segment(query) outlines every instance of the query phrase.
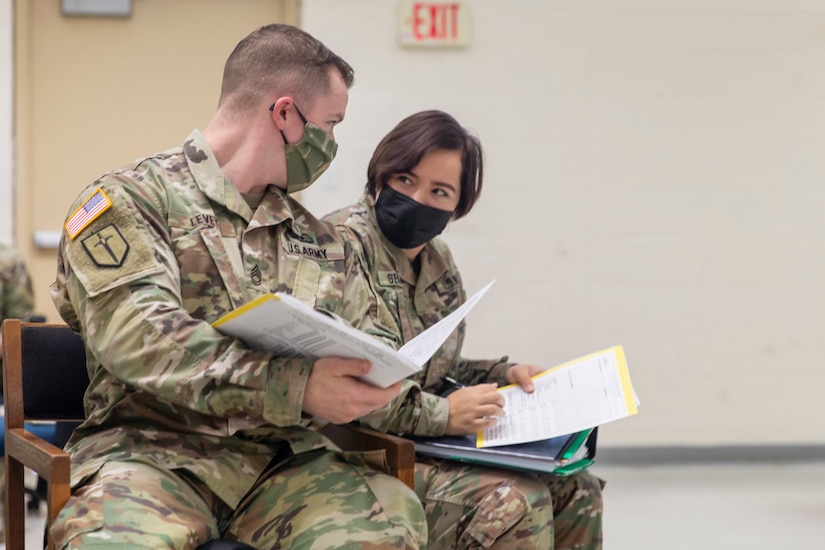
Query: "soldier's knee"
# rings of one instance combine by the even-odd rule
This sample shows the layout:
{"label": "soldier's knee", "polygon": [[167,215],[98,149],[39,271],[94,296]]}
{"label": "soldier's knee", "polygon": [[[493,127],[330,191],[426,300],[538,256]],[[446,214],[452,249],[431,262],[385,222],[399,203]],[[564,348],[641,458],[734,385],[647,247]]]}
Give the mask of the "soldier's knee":
{"label": "soldier's knee", "polygon": [[605,482],[601,479],[587,471],[575,476],[576,492],[574,500],[583,502],[587,504],[587,509],[591,515],[601,513],[603,509],[603,501],[602,492]]}
{"label": "soldier's knee", "polygon": [[552,538],[552,501],[549,490],[541,483],[532,483],[521,480],[503,482],[481,501],[462,536],[465,542],[473,541],[482,548],[500,547],[505,548],[546,548]]}
{"label": "soldier's knee", "polygon": [[391,524],[401,529],[406,533],[406,541],[414,541],[413,546],[406,545],[405,547],[426,547],[428,539],[428,530],[427,519],[421,501],[412,489],[397,479],[387,476],[368,478],[373,493]]}

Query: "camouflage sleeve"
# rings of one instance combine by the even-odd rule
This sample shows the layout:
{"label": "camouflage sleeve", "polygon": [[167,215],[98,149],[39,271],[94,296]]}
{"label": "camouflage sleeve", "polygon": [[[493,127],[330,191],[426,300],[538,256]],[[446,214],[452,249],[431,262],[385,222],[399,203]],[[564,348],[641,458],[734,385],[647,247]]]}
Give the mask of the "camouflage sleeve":
{"label": "camouflage sleeve", "polygon": [[[449,415],[448,401],[434,393],[440,390],[440,381],[437,387],[422,387],[410,380],[406,380],[400,395],[385,408],[360,421],[377,430],[401,434],[408,433],[421,436],[441,436],[445,432]],[[505,373],[513,363],[509,363],[507,357],[489,360],[471,360],[460,357],[460,353],[464,334],[463,322],[425,367],[429,371],[448,374],[468,386],[486,382],[495,382],[502,386],[506,384]]]}
{"label": "camouflage sleeve", "polygon": [[0,268],[0,278],[2,276],[0,302],[0,321],[7,318],[14,318],[28,320],[34,315],[34,299],[32,281],[23,261],[12,249],[7,251],[9,261]]}
{"label": "camouflage sleeve", "polygon": [[465,375],[459,375],[459,379],[466,380],[468,385],[489,382],[494,382],[499,384],[500,386],[508,384],[505,377],[507,370],[516,363],[507,361],[509,357],[505,356],[498,359],[482,360],[473,360],[462,358],[456,366],[456,371],[460,373],[468,373]]}
{"label": "camouflage sleeve", "polygon": [[[457,380],[467,385],[474,385],[487,382],[495,382],[501,385],[506,384],[505,374],[508,368],[516,363],[509,362],[507,355],[496,359],[481,360],[469,359],[460,356],[466,331],[466,322],[462,321],[454,333],[450,335],[449,339],[430,361],[428,368],[435,369],[439,372],[448,373]],[[451,355],[447,350],[453,350]]]}
{"label": "camouflage sleeve", "polygon": [[[278,359],[271,354],[251,350],[236,339],[222,335],[207,322],[192,317],[182,306],[179,266],[172,248],[166,220],[167,201],[161,185],[156,189],[146,182],[138,190],[127,185],[110,185],[105,187],[113,205],[72,241],[64,232],[59,255],[57,280],[52,284],[52,296],[63,318],[84,336],[87,348],[97,361],[98,365],[127,388],[148,392],[167,402],[210,415],[246,418],[251,424],[296,425],[300,422],[304,388],[313,361],[306,359]],[[128,243],[129,253],[116,269],[100,270],[84,249],[84,237],[113,230],[117,229],[123,242]],[[89,372],[94,384],[98,373]]]}
{"label": "camouflage sleeve", "polygon": [[[410,434],[421,436],[435,437],[444,435],[449,417],[449,407],[447,399],[425,390],[412,380],[405,380],[400,395],[387,406],[359,420],[374,429],[381,431],[399,434]],[[507,362],[507,356],[499,359],[487,360],[473,360],[461,359],[452,366],[450,373],[458,380],[467,385],[473,385],[486,382],[496,382],[501,386],[506,385],[505,373],[514,363]]]}
{"label": "camouflage sleeve", "polygon": [[418,384],[411,380],[404,380],[400,395],[385,407],[360,419],[361,423],[383,432],[435,437],[444,435],[447,425],[449,413],[449,407],[447,399],[422,390]]}

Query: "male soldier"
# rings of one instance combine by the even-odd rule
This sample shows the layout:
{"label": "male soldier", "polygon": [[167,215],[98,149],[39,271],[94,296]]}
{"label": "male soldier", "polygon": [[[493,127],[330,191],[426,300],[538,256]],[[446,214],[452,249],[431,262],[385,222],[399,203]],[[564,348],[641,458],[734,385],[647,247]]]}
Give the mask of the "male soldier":
{"label": "male soldier", "polygon": [[51,293],[62,317],[85,338],[91,384],[86,396],[87,419],[69,442],[73,468],[73,496],[50,528],[59,548],[157,548],[188,549],[221,536],[260,548],[417,548],[426,543],[426,522],[415,494],[397,480],[342,460],[319,433],[306,428],[314,417],[342,424],[385,405],[399,393],[399,385],[379,390],[355,379],[370,370],[362,360],[285,358],[253,350],[213,329],[210,323],[263,293],[285,291],[313,306],[352,321],[371,334],[390,337],[396,328],[380,324],[376,297],[369,293],[365,278],[332,229],[315,218],[287,194],[305,188],[326,169],[336,152],[333,127],[343,120],[353,73],[344,61],[307,33],[286,25],[268,25],[252,33],[238,44],[226,62],[217,112],[203,132],[193,131],[180,148],[148,157],[104,176],[84,191],[69,211]]}

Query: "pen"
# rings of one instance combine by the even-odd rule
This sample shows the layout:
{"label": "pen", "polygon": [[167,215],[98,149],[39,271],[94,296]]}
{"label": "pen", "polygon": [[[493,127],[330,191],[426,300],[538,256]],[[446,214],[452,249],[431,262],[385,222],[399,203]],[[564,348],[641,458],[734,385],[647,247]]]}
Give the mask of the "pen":
{"label": "pen", "polygon": [[459,382],[453,378],[448,376],[442,376],[441,379],[443,385],[439,394],[440,396],[445,397],[459,389],[466,387],[466,385]]}

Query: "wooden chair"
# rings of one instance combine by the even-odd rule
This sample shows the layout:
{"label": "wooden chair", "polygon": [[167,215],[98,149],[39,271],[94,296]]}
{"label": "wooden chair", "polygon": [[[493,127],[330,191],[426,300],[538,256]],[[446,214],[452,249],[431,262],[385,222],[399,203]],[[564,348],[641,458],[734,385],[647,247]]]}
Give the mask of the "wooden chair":
{"label": "wooden chair", "polygon": [[[6,319],[2,325],[3,357],[3,376],[5,399],[5,446],[6,480],[5,508],[6,524],[6,549],[23,550],[25,545],[25,516],[24,473],[27,466],[48,482],[48,508],[46,526],[50,525],[70,497],[70,459],[67,453],[26,430],[23,421],[75,421],[84,419],[83,396],[88,384],[85,349],[82,338],[65,325],[22,322],[16,319]],[[327,425],[322,431],[342,449],[359,450],[385,450],[391,473],[412,488],[414,484],[414,444],[409,440],[359,427]],[[49,537],[48,548],[53,549],[53,543]]]}
{"label": "wooden chair", "polygon": [[390,475],[394,476],[414,490],[415,456],[415,449],[414,442],[405,438],[383,433],[354,424],[340,425],[328,424],[319,431],[337,444],[340,448],[361,451],[383,450],[385,452]]}

